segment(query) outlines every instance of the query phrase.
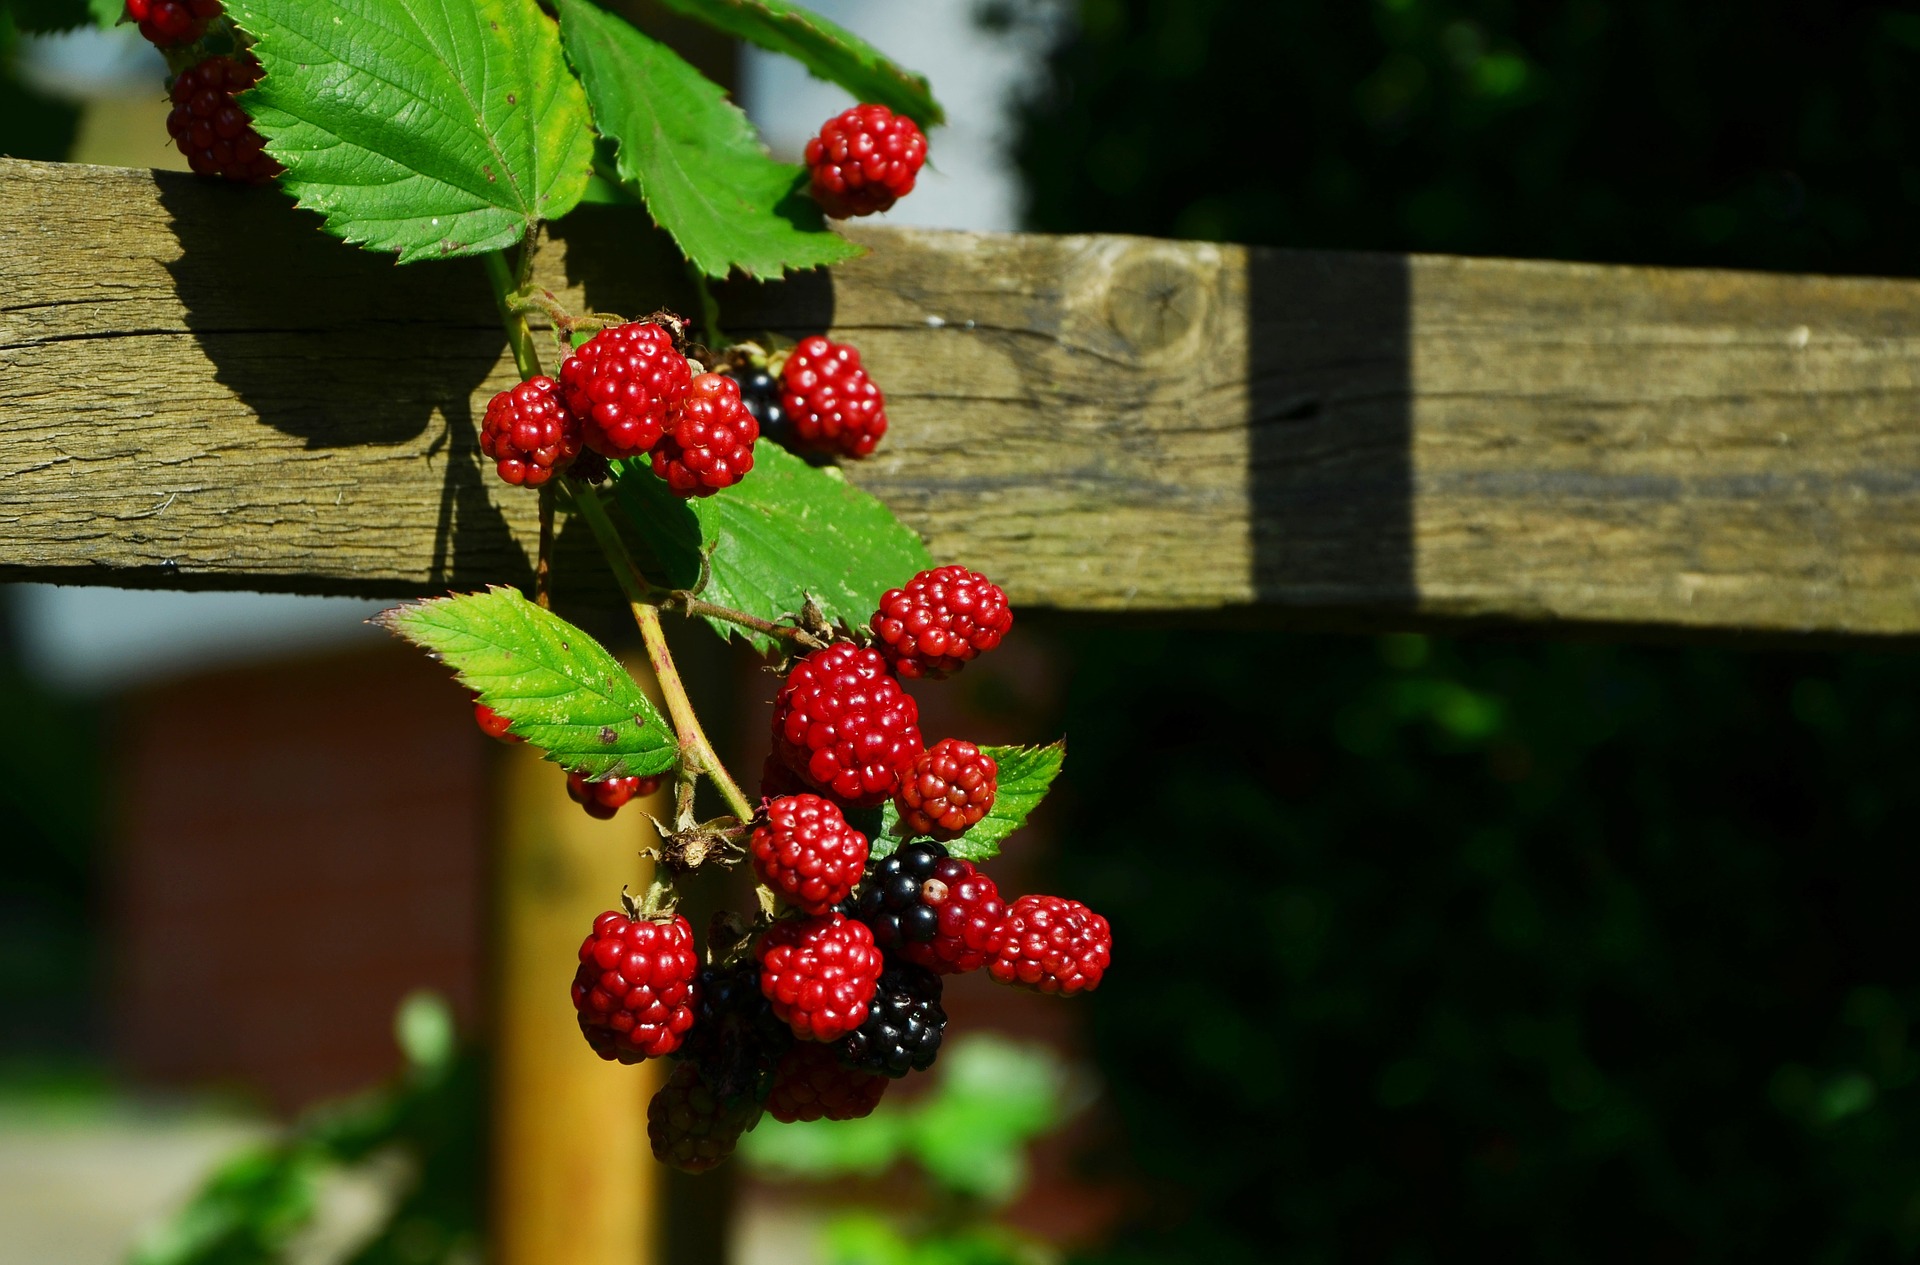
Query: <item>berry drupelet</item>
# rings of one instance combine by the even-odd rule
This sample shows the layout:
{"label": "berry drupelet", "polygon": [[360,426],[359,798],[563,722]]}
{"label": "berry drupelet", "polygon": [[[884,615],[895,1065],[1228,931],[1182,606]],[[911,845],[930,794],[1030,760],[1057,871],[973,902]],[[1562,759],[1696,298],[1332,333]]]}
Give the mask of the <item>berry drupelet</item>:
{"label": "berry drupelet", "polygon": [[740,481],[753,469],[753,447],[759,436],[758,424],[741,399],[737,382],[722,373],[705,373],[693,379],[683,397],[670,412],[665,429],[651,451],[652,470],[675,495],[688,498],[709,496]]}
{"label": "berry drupelet", "polygon": [[548,376],[536,376],[494,396],[487,407],[479,439],[482,453],[494,461],[500,478],[514,486],[540,487],[575,460],[582,447],[582,425],[563,399],[557,382]]}
{"label": "berry drupelet", "polygon": [[599,915],[579,951],[579,965],[571,990],[580,1028],[594,1051],[604,1059],[630,1063],[673,1053],[695,1020],[697,962],[692,929],[683,915],[660,923],[613,910]]}
{"label": "berry drupelet", "polygon": [[998,763],[972,743],[950,738],[944,739],[922,754],[904,774],[894,797],[902,828],[910,835],[920,835],[942,840],[953,840],[985,818],[997,796]]}
{"label": "berry drupelet", "polygon": [[805,148],[804,159],[810,170],[810,194],[829,216],[836,218],[863,216],[887,210],[899,198],[910,192],[927,155],[926,137],[912,119],[895,114],[883,105],[862,103],[827,121]]}
{"label": "berry drupelet", "polygon": [[582,806],[589,815],[602,820],[611,819],[621,807],[632,800],[652,794],[659,788],[663,777],[615,776],[592,781],[586,773],[574,771],[567,774],[567,790],[569,797]]}
{"label": "berry drupelet", "polygon": [[840,643],[807,654],[793,669],[776,696],[772,720],[774,753],[815,788],[855,807],[874,807],[893,795],[903,774],[923,749],[916,704],[887,670],[886,661],[876,651]]}
{"label": "berry drupelet", "polygon": [[817,335],[802,340],[790,353],[781,372],[781,399],[785,419],[790,423],[794,443],[802,448],[854,458],[869,456],[887,430],[884,395],[863,368],[857,349]]}
{"label": "berry drupelet", "polygon": [[851,894],[863,875],[869,852],[867,837],[847,823],[839,808],[829,801],[811,793],[774,798],[765,805],[763,822],[753,830],[749,849],[757,876],[784,900],[808,914],[825,914]]}
{"label": "berry drupelet", "polygon": [[281,165],[264,151],[264,141],[234,97],[257,82],[261,73],[260,64],[249,54],[207,57],[176,75],[169,92],[173,106],[166,123],[169,133],[194,172],[204,176],[218,177],[241,183],[265,184],[281,173]]}
{"label": "berry drupelet", "polygon": [[921,967],[902,963],[890,966],[882,975],[865,1021],[841,1040],[839,1047],[841,1060],[848,1066],[894,1078],[932,1066],[943,1040],[947,1017],[941,1003],[943,985],[940,976]]}
{"label": "berry drupelet", "polygon": [[1079,902],[1053,896],[1029,895],[1016,900],[991,938],[988,972],[996,981],[1025,986],[1044,993],[1070,995],[1096,988],[1110,963],[1112,938],[1107,920]]}
{"label": "berry drupelet", "polygon": [[998,646],[1013,624],[1005,591],[982,575],[955,564],[920,572],[905,586],[885,592],[870,625],[877,637],[876,646],[901,677],[939,679],[959,670],[965,663]]}
{"label": "berry drupelet", "polygon": [[611,460],[634,457],[652,450],[665,432],[671,411],[686,397],[692,378],[690,366],[666,329],[654,323],[631,322],[600,331],[570,354],[561,367],[560,386],[567,404],[581,421],[585,446]]}

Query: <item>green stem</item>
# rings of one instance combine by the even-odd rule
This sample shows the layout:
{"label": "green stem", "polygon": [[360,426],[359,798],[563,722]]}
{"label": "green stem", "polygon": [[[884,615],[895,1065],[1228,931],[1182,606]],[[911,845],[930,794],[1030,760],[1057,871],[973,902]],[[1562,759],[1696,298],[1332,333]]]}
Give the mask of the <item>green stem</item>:
{"label": "green stem", "polygon": [[576,488],[572,502],[592,530],[628,601],[676,730],[683,767],[710,778],[733,813],[743,823],[751,821],[755,810],[717,756],[697,717],[668,647],[657,608],[647,600],[649,588],[593,488]]}
{"label": "green stem", "polygon": [[[700,323],[702,340],[710,352],[717,355],[722,347],[719,306],[711,291],[706,275],[698,266],[688,261],[688,271],[694,285],[701,312]],[[715,366],[708,365],[709,370]]]}
{"label": "green stem", "polygon": [[504,252],[491,252],[482,256],[497,305],[513,351],[517,367],[523,381],[542,375],[542,368],[532,334],[523,312],[515,310],[513,297],[518,288],[506,262]]}

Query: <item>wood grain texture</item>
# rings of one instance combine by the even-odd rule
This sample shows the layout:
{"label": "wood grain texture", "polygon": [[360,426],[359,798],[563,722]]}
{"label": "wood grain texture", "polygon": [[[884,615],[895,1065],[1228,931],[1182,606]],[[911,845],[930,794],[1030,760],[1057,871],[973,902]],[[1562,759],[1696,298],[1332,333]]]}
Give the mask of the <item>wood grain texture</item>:
{"label": "wood grain texture", "polygon": [[[1262,611],[1286,620],[1397,628],[1430,619],[1868,634],[1920,632],[1920,283],[1424,257],[1272,251],[1124,238],[973,234],[859,227],[873,253],[826,276],[721,291],[734,333],[830,331],[856,341],[888,395],[893,428],[879,454],[849,471],[925,535],[934,553],[1002,576],[1017,601],[1093,611]],[[397,266],[329,241],[274,194],[228,190],[166,173],[0,162],[0,577],[394,595],[527,577],[533,499],[495,482],[478,457],[474,424],[511,371],[477,262]],[[586,207],[542,244],[538,272],[570,305],[633,313],[689,304],[672,252],[630,212]]]}

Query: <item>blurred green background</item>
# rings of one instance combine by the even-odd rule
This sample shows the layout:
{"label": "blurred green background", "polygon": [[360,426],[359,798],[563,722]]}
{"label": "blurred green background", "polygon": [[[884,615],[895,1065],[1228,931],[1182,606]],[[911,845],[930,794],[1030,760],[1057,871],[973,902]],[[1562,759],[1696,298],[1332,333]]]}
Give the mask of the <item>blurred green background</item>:
{"label": "blurred green background", "polygon": [[[1058,882],[1114,919],[1117,963],[1089,1009],[1121,1144],[1100,1153],[1141,1189],[1137,1221],[1099,1261],[1869,1261],[1913,1259],[1920,1246],[1920,1061],[1910,1041],[1920,997],[1911,903],[1920,886],[1920,661],[1899,653],[1826,653],[1086,628],[1071,630],[1071,806]],[[1899,275],[1915,271],[1920,187],[1920,13],[1911,5],[1823,3],[1087,0],[1026,111],[1018,145],[1036,229],[1121,231],[1306,247],[1428,251]]]}
{"label": "blurred green background", "polygon": [[[1920,887],[1920,662],[1898,647],[1844,652],[1110,628],[1068,621],[1052,625],[1073,674],[1064,724],[1072,743],[1054,878],[1114,920],[1120,955],[1100,993],[1082,1003],[1108,1093],[1088,1171],[1133,1189],[1130,1219],[1090,1261],[1898,1261],[1920,1256],[1920,1057],[1912,1043],[1920,980],[1908,909]],[[1911,275],[1919,261],[1920,8],[1888,4],[1380,0],[1082,0],[1024,109],[1016,144],[1039,230],[1107,230],[1276,244]],[[0,669],[12,771],[0,794],[11,834],[0,900],[0,989],[21,1049],[85,1048],[86,924],[94,716]],[[64,152],[73,114],[0,81],[0,149],[42,157]],[[1020,38],[1042,39],[1042,6],[1015,2],[982,13]]]}

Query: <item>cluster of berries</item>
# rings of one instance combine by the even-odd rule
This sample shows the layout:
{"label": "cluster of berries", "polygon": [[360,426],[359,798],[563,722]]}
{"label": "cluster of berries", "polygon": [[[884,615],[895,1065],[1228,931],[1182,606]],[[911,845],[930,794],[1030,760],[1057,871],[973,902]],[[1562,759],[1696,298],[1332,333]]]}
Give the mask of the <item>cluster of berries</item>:
{"label": "cluster of berries", "polygon": [[[630,801],[650,795],[658,790],[664,778],[658,776],[612,776],[593,781],[585,772],[571,771],[567,773],[567,794],[591,816],[602,820],[611,819],[621,807]],[[474,714],[477,725],[487,736],[510,744],[524,741],[520,736],[511,732],[511,720],[475,698]]]}
{"label": "cluster of berries", "polygon": [[[173,106],[165,124],[174,142],[195,173],[250,184],[266,184],[283,171],[279,163],[263,151],[265,142],[234,98],[257,83],[262,73],[259,62],[246,48],[244,38],[224,16],[221,0],[125,0],[125,15],[146,39],[166,52],[173,74],[168,88]],[[232,52],[213,52],[216,45]]]}
{"label": "cluster of berries", "polygon": [[654,322],[630,322],[602,330],[572,352],[561,367],[559,378],[536,376],[494,396],[487,409],[480,436],[481,447],[507,483],[537,488],[574,463],[585,450],[609,461],[648,455],[654,472],[680,497],[704,497],[739,482],[752,468],[759,426],[742,401],[737,383],[726,375],[706,372],[686,356],[674,333]]}
{"label": "cluster of berries", "polygon": [[[1110,961],[1111,933],[1106,920],[1077,902],[1046,895],[1005,902],[992,879],[945,847],[981,821],[994,805],[999,769],[991,756],[972,743],[949,738],[925,747],[915,703],[898,678],[943,678],[1001,642],[1013,622],[1003,590],[982,575],[953,565],[924,572],[884,597],[871,622],[873,645],[835,643],[795,663],[774,702],[773,743],[748,848],[756,873],[785,911],[742,942],[733,958],[698,968],[692,929],[683,917],[634,910],[601,914],[581,948],[572,993],[582,1032],[601,1057],[629,1062],[668,1053],[681,1062],[649,1108],[649,1134],[659,1159],[691,1172],[722,1162],[764,1112],[783,1122],[861,1117],[872,1111],[891,1080],[933,1065],[944,1037],[943,977],[984,968],[996,981],[1066,996],[1096,988]],[[893,801],[905,842],[880,858],[846,813]]]}
{"label": "cluster of berries", "polygon": [[654,472],[680,497],[704,497],[739,482],[753,468],[753,446],[763,433],[797,451],[857,458],[871,453],[887,429],[884,396],[864,369],[856,349],[816,334],[762,368],[750,366],[709,373],[687,356],[668,328],[652,322],[629,322],[600,331],[566,357],[557,379],[539,375],[493,397],[486,412],[479,443],[503,480],[516,486],[539,487],[587,453],[611,460],[649,455]]}

